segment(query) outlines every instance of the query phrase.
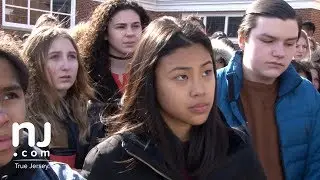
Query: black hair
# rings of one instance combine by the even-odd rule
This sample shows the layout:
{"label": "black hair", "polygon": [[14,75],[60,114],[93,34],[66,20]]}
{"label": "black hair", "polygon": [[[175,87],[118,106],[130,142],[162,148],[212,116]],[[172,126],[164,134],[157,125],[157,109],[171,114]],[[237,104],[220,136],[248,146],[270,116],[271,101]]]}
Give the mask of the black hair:
{"label": "black hair", "polygon": [[133,10],[139,15],[142,27],[143,29],[150,23],[150,19],[146,11],[137,3],[133,1],[127,0],[110,0],[102,3],[95,9],[88,23],[90,28],[87,29],[85,33],[83,33],[84,36],[79,38],[78,44],[81,55],[85,62],[94,86],[96,93],[96,98],[100,101],[104,103],[108,103],[108,109],[107,107],[105,113],[110,115],[117,111],[118,107],[119,100],[122,94],[119,91],[118,87],[112,76],[110,68],[109,51],[109,42],[104,38],[106,34],[109,23],[114,15],[120,11],[125,10]]}
{"label": "black hair", "polygon": [[213,39],[218,39],[227,38],[227,36],[224,32],[220,31],[215,31],[217,32],[214,32],[210,38]]}
{"label": "black hair", "polygon": [[26,93],[28,86],[28,81],[29,77],[28,70],[20,55],[19,48],[21,46],[17,41],[16,42],[12,36],[3,32],[0,32],[0,40],[1,38],[0,45],[0,57],[7,60],[12,66],[14,69],[18,79],[18,83],[19,83],[24,93]]}
{"label": "black hair", "polygon": [[313,32],[314,33],[316,29],[316,27],[314,23],[310,21],[306,21],[302,23],[302,27],[307,30],[312,30]]}
{"label": "black hair", "polygon": [[[122,99],[123,106],[121,112],[114,120],[110,121],[109,128],[110,135],[120,133],[130,132],[136,134],[145,134],[156,143],[158,148],[163,155],[171,176],[181,180],[181,170],[184,169],[193,177],[200,179],[205,179],[212,170],[222,164],[226,157],[229,144],[227,129],[220,117],[216,103],[214,103],[207,119],[203,124],[191,127],[189,145],[185,154],[182,142],[178,140],[163,119],[160,113],[160,105],[157,99],[156,78],[155,72],[157,65],[161,58],[171,53],[180,48],[187,47],[197,44],[201,44],[210,54],[213,61],[214,57],[210,40],[207,36],[198,26],[187,20],[182,20],[166,16],[155,20],[146,28],[136,50],[129,68],[129,78],[125,93]],[[216,69],[213,62],[215,77],[216,77]]]}

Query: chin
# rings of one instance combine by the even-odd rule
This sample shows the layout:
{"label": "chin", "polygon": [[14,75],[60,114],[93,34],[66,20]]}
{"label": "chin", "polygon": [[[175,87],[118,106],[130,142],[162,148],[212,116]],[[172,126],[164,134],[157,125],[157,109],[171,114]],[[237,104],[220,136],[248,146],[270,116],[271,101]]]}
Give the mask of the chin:
{"label": "chin", "polygon": [[12,149],[8,150],[10,149],[3,151],[0,152],[0,167],[5,165],[11,161],[12,160],[14,151]]}
{"label": "chin", "polygon": [[284,71],[276,70],[278,71],[271,71],[264,73],[264,76],[267,78],[271,79],[275,79],[279,77]]}
{"label": "chin", "polygon": [[61,86],[57,88],[59,91],[67,91],[73,86]]}
{"label": "chin", "polygon": [[205,116],[197,117],[194,119],[192,119],[192,122],[190,124],[193,126],[198,126],[203,124],[207,121],[208,117],[208,115],[207,115],[204,117]]}

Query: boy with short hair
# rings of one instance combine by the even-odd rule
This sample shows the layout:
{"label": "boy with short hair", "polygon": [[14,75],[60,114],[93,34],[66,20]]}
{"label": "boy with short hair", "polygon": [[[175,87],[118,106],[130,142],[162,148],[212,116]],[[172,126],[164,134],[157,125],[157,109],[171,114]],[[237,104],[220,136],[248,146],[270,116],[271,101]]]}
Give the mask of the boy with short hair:
{"label": "boy with short hair", "polygon": [[219,70],[217,75],[218,99],[218,104],[225,117],[228,124],[234,128],[243,129],[250,137],[268,178],[273,180],[284,179],[320,179],[320,95],[309,81],[300,77],[291,64],[292,59],[296,50],[296,43],[299,37],[301,29],[301,24],[293,8],[283,0],[255,0],[247,10],[238,31],[238,38],[241,51],[236,52],[228,66]]}

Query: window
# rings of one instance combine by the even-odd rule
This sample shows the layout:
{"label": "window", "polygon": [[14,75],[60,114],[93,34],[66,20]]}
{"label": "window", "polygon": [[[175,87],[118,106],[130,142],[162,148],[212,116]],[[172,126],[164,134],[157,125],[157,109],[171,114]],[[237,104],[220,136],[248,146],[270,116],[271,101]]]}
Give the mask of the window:
{"label": "window", "polygon": [[242,19],[242,17],[224,16],[206,16],[206,27],[208,35],[212,35],[213,33],[217,31],[221,31],[225,33],[228,37],[232,38],[236,38],[237,36],[237,31]]}
{"label": "window", "polygon": [[237,37],[237,33],[240,23],[241,25],[242,17],[229,17],[228,23],[227,34],[228,37]]}
{"label": "window", "polygon": [[43,14],[52,14],[55,16],[68,28],[75,25],[75,6],[76,0],[2,0],[3,8],[2,21],[4,26],[17,28],[22,29],[31,29],[36,22],[39,17]]}
{"label": "window", "polygon": [[206,30],[208,34],[208,35],[212,35],[214,32],[219,31],[224,31],[225,21],[225,17],[223,16],[217,16],[215,17],[207,17],[206,20]]}

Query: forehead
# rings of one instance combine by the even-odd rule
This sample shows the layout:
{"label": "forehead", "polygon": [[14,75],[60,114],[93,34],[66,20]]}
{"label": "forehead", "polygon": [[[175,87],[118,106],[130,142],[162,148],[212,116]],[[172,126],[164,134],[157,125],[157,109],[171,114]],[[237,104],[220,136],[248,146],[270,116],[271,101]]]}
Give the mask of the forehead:
{"label": "forehead", "polygon": [[50,47],[49,52],[51,51],[62,50],[75,50],[75,49],[71,41],[67,38],[62,37],[58,37],[54,39]]}
{"label": "forehead", "polygon": [[299,40],[298,38],[298,43],[301,44],[301,43],[306,44],[307,44],[307,41],[304,37],[300,36]]}
{"label": "forehead", "polygon": [[161,58],[160,60],[160,64],[162,64],[164,68],[165,67],[169,68],[177,66],[189,66],[187,67],[195,66],[199,66],[205,62],[210,61],[212,61],[210,54],[204,46],[200,44],[193,44],[193,45],[185,47],[179,48],[168,55]]}
{"label": "forehead", "polygon": [[283,20],[279,18],[262,17],[258,17],[256,23],[256,27],[252,29],[252,34],[255,35],[259,35],[266,34],[273,37],[280,39],[284,39],[297,38],[298,36],[298,24],[296,20],[292,19]]}
{"label": "forehead", "polygon": [[115,14],[114,15],[111,19],[110,23],[112,24],[123,23],[129,23],[140,22],[140,17],[134,10],[130,9],[125,9],[127,10],[122,10],[118,12]]}
{"label": "forehead", "polygon": [[5,87],[9,87],[10,86],[19,84],[18,81],[14,67],[10,64],[8,60],[2,57],[0,57],[0,89],[1,89]]}

